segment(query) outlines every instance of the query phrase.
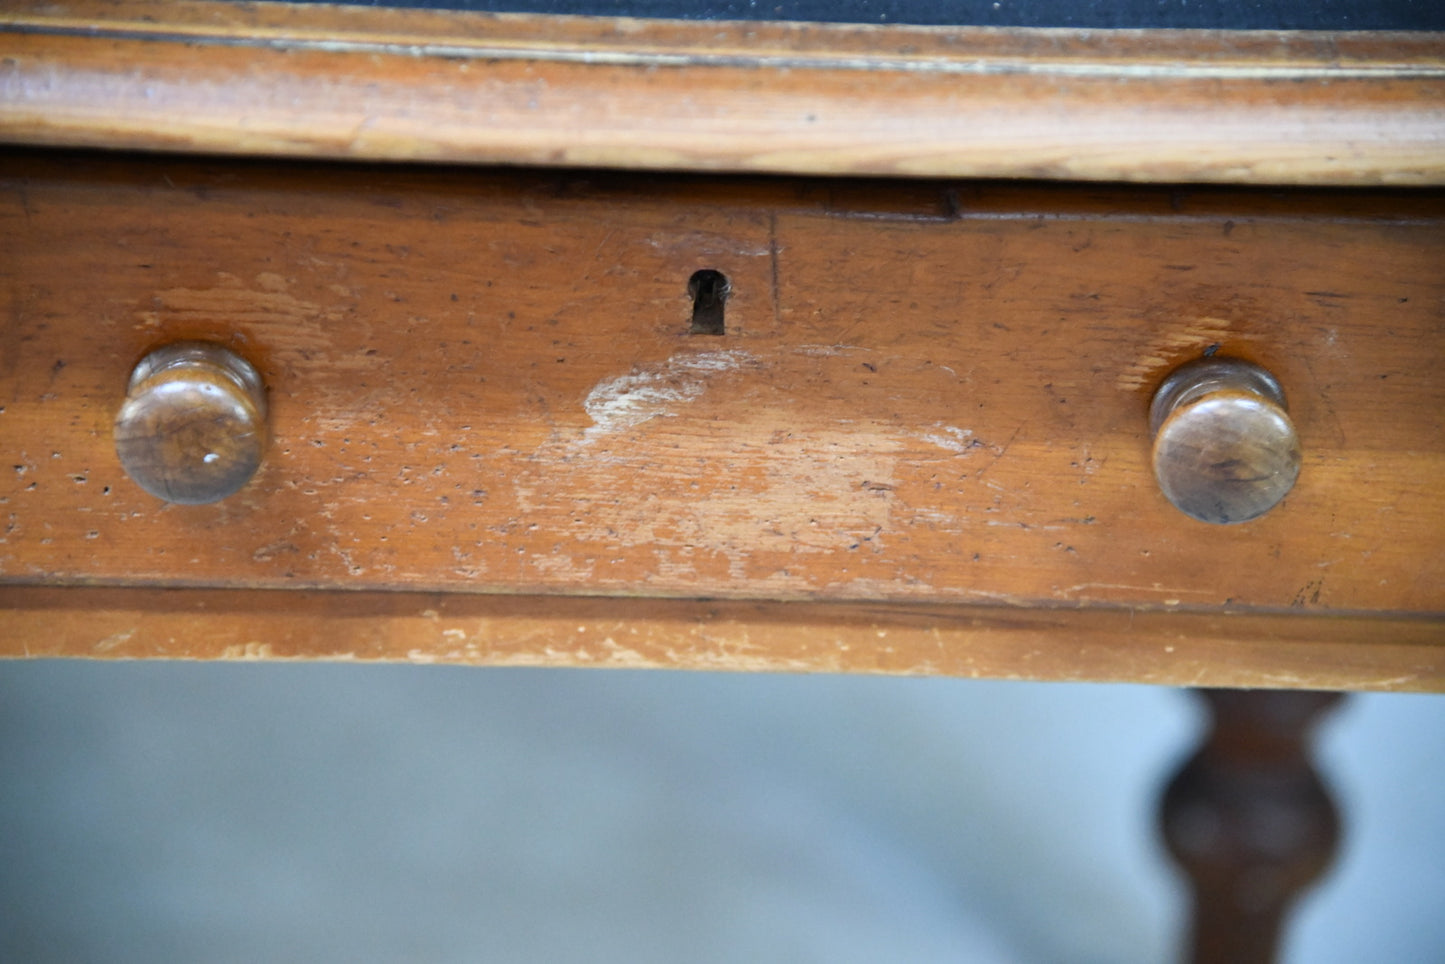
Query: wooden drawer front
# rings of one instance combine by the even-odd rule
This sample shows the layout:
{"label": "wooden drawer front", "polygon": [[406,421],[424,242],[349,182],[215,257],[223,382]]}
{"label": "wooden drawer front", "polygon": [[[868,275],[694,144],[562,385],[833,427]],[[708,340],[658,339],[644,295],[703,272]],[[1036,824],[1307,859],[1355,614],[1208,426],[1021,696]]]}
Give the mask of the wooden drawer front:
{"label": "wooden drawer front", "polygon": [[[0,269],[4,283],[0,431],[8,466],[0,483],[0,573],[7,582],[444,589],[496,591],[1418,611],[1445,611],[1445,207],[1437,195],[1283,195],[669,179],[194,163],[35,154],[4,161]],[[1304,448],[1300,481],[1282,504],[1254,523],[1215,527],[1187,519],[1160,496],[1150,471],[1147,409],[1152,390],[1174,366],[1213,350],[1262,363],[1282,381]],[[216,505],[170,506],[142,492],[119,469],[110,429],[132,365],[151,348],[181,338],[215,339],[256,364],[269,388],[272,440],[263,468],[245,489]],[[689,335],[688,277],[701,267],[724,271],[732,284],[724,336]]]}

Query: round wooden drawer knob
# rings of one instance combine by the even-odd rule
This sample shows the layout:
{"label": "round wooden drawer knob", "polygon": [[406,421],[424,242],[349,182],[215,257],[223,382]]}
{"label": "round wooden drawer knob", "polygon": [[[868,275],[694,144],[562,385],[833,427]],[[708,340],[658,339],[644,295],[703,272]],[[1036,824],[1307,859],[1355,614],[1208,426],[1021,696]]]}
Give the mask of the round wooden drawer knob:
{"label": "round wooden drawer knob", "polygon": [[1150,416],[1154,438],[1153,469],[1163,494],[1179,509],[1197,520],[1217,524],[1238,523],[1257,518],[1277,504],[1290,490],[1298,475],[1301,457],[1297,433],[1287,414],[1283,392],[1273,375],[1258,366],[1237,359],[1205,359],[1180,367],[1165,380],[1154,396]]}
{"label": "round wooden drawer knob", "polygon": [[142,359],[131,375],[126,398],[115,420],[116,451],[127,474],[146,491],[169,502],[188,504],[216,502],[243,487],[259,468],[267,436],[265,391],[259,375],[249,363],[224,348],[210,343],[182,342],[159,348]]}

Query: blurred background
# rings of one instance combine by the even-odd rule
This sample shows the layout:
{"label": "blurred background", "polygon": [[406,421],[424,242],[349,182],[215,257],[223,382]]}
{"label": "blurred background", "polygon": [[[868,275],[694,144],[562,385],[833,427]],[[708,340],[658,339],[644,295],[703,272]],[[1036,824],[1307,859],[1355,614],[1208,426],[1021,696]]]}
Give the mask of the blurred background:
{"label": "blurred background", "polygon": [[[910,962],[1161,964],[1175,959],[1185,915],[1184,893],[1160,845],[1154,814],[1161,783],[1196,741],[1203,715],[1187,692],[1147,687],[851,677],[297,664],[0,662],[0,962]],[[1289,964],[1445,961],[1445,697],[1357,695],[1321,728],[1318,759],[1346,813],[1346,839],[1332,877],[1301,904],[1289,931]]]}

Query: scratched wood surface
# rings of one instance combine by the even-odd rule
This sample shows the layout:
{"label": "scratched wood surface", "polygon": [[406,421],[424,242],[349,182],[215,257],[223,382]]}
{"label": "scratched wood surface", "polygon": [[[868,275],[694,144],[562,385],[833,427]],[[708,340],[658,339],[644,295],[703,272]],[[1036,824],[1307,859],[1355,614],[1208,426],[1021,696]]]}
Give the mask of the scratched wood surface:
{"label": "scratched wood surface", "polygon": [[1445,691],[1445,646],[1438,621],[1415,617],[1310,613],[1219,613],[828,602],[712,601],[439,593],[0,586],[0,656],[41,658],[378,661],[501,666],[557,666],[781,672],[832,672],[1278,688]]}
{"label": "scratched wood surface", "polygon": [[[11,156],[0,169],[0,274],[6,318],[0,343],[1,579],[10,584],[290,587],[1134,607],[1145,609],[1435,613],[1445,612],[1445,318],[1445,206],[1438,195],[1289,195],[972,185],[730,181],[192,162],[41,154]],[[1256,522],[1223,528],[1190,521],[1164,501],[1149,474],[1148,397],[1166,372],[1212,348],[1266,365],[1283,383],[1305,452],[1299,484],[1282,505]],[[237,495],[211,506],[166,506],[126,479],[115,457],[110,427],[132,364],[158,343],[213,338],[253,361],[269,384],[273,441],[259,475]],[[689,276],[702,267],[723,271],[732,283],[724,336],[690,335]]]}
{"label": "scratched wood surface", "polygon": [[1445,184],[1445,33],[1016,30],[806,24],[704,23],[156,0],[17,0],[0,6],[0,142],[319,157],[805,174],[1016,177],[1169,182],[1202,181],[1296,184]]}

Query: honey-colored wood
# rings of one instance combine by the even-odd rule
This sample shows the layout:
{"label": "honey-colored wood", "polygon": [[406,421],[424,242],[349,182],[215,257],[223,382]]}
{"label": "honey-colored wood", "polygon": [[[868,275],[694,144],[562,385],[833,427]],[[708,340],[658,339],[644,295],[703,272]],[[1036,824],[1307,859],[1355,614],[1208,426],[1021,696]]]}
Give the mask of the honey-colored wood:
{"label": "honey-colored wood", "polygon": [[683,600],[394,592],[269,591],[0,586],[0,656],[22,658],[387,661],[441,664],[888,674],[1249,687],[1445,691],[1445,636],[1439,622],[1420,618],[1322,615],[1311,612],[1233,614],[910,604]]}
{"label": "honey-colored wood", "polygon": [[149,493],[175,504],[210,504],[233,494],[251,479],[260,465],[267,439],[265,389],[253,367],[234,353],[205,342],[177,342],[155,349],[137,364],[114,427],[117,458],[129,477]]}
{"label": "honey-colored wood", "polygon": [[1298,436],[1288,416],[1285,396],[1277,381],[1265,370],[1237,359],[1207,358],[1189,363],[1172,373],[1155,393],[1149,418],[1154,435],[1153,470],[1162,492],[1179,510],[1200,521],[1222,525],[1251,521],[1278,504],[1295,484],[1301,459]]}
{"label": "honey-colored wood", "polygon": [[1318,184],[1445,184],[1445,37],[1440,34],[1017,30],[802,24],[692,23],[157,0],[20,0],[0,10],[0,142],[319,157],[776,173],[1058,178],[1080,180]]}
{"label": "honey-colored wood", "polygon": [[[1437,194],[1278,196],[1242,193],[648,179],[190,162],[31,154],[0,166],[0,400],[2,578],[11,584],[81,583],[626,595],[1392,614],[1445,612],[1445,323],[1445,207]],[[226,344],[255,364],[269,386],[273,447],[253,482],[231,498],[210,506],[168,506],[131,484],[116,461],[110,428],[133,361],[159,342],[195,338]],[[1159,493],[1150,469],[1149,399],[1168,372],[1211,349],[1260,363],[1286,384],[1305,459],[1298,485],[1275,510],[1244,526],[1209,526],[1185,518]],[[690,277],[702,267],[727,275],[726,336],[691,335]]]}

